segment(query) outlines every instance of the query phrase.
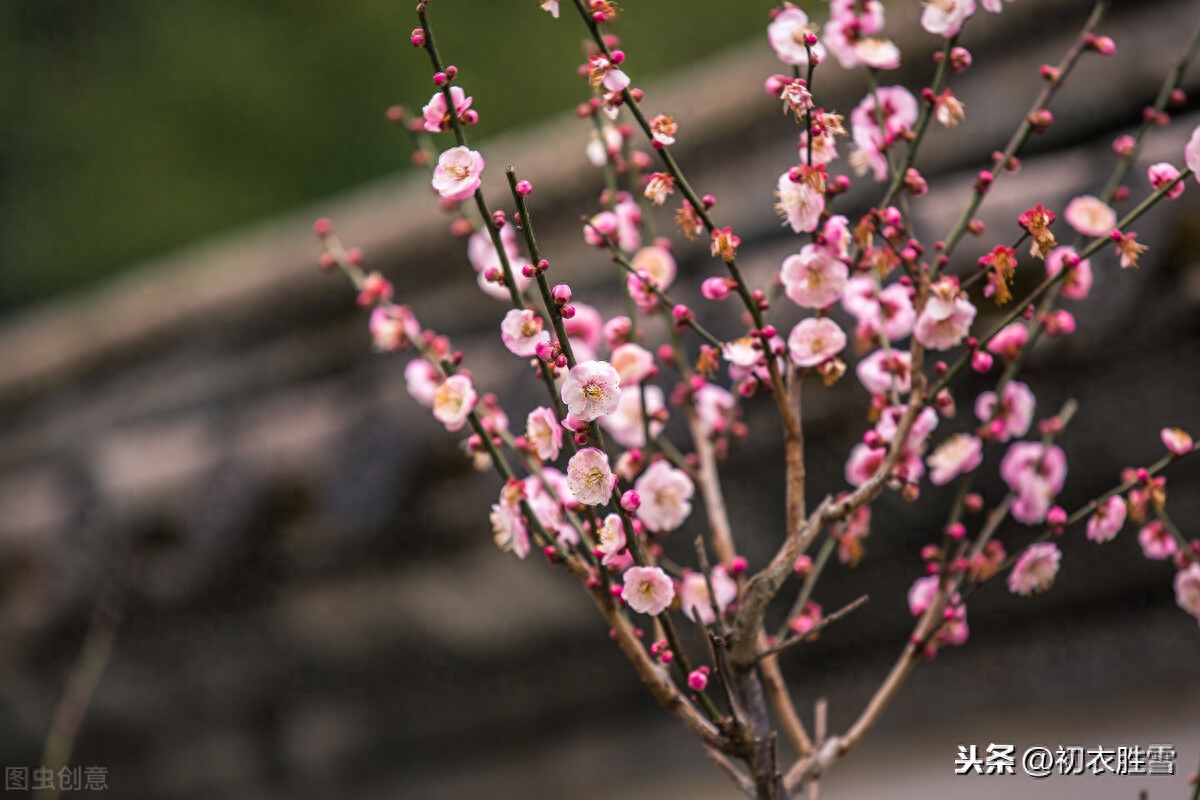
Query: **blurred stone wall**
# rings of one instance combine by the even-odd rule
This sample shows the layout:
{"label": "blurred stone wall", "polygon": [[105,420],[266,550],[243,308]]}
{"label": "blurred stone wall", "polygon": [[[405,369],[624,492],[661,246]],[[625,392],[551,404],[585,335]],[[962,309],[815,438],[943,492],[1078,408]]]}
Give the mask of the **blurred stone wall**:
{"label": "blurred stone wall", "polygon": [[[309,222],[324,214],[387,275],[426,325],[453,335],[481,386],[498,393],[515,420],[540,397],[493,336],[502,308],[477,291],[460,242],[450,238],[422,175],[407,173],[272,223],[197,246],[88,294],[34,309],[0,328],[0,747],[4,763],[36,765],[50,714],[100,591],[115,581],[126,587],[117,646],[84,727],[75,763],[108,765],[114,794],[120,798],[559,797],[627,796],[664,774],[723,798],[732,792],[644,694],[581,592],[563,574],[495,552],[485,520],[499,483],[470,470],[455,441],[404,392],[401,358],[370,354],[365,320],[344,283],[319,275]],[[971,600],[972,642],[920,671],[879,734],[902,738],[913,720],[990,719],[1054,701],[1075,710],[1120,694],[1132,721],[1149,686],[1185,698],[1200,667],[1200,633],[1172,602],[1169,567],[1144,560],[1130,529],[1104,548],[1068,536],[1062,578],[1052,593],[1029,601],[991,588]],[[1094,295],[1076,308],[1077,334],[1040,347],[1026,370],[1043,417],[1074,396],[1082,406],[1064,442],[1071,470],[1063,501],[1070,509],[1114,484],[1122,467],[1156,460],[1162,424],[1200,429],[1200,191],[1192,186],[1138,225],[1139,239],[1152,245],[1136,272],[1097,257]],[[1200,2],[1119,3],[1106,24],[1121,49],[1114,59],[1087,56],[1054,105],[1056,126],[1030,143],[1020,174],[1001,179],[984,207],[989,237],[964,243],[956,262],[966,266],[1033,201],[1060,210],[1071,196],[1100,189],[1112,163],[1111,138],[1134,125],[1200,16]],[[771,214],[773,178],[795,161],[795,127],[757,87],[777,66],[763,42],[730,51],[647,90],[647,108],[674,112],[682,127],[677,155],[699,190],[718,196],[717,217],[741,234],[744,268],[757,286],[797,244]],[[1057,60],[1087,13],[1087,3],[1017,3],[972,22],[965,37],[977,64],[953,82],[968,115],[958,132],[933,132],[918,161],[932,190],[913,205],[931,239],[950,227],[974,178],[1040,89],[1035,65]],[[849,721],[902,644],[909,625],[902,599],[949,493],[927,488],[940,501],[908,505],[889,495],[877,505],[867,558],[855,571],[832,567],[816,598],[829,609],[871,589],[870,607],[785,661],[805,710],[819,693],[831,697],[833,726]],[[603,181],[581,158],[588,126],[566,118],[490,143],[487,189],[499,206],[505,163],[535,183],[532,210],[554,274],[604,311],[619,307],[612,265],[580,242],[578,216],[591,210]],[[753,432],[723,467],[739,545],[757,567],[775,550],[782,521],[782,452],[770,402],[759,397],[745,409]],[[852,379],[805,395],[811,498],[843,488],[843,455],[864,430],[864,393]],[[1129,182],[1140,195],[1147,163],[1181,160],[1183,143],[1200,118],[1195,100],[1168,127],[1154,131]],[[914,10],[894,10],[888,24],[909,54],[897,82],[928,80],[932,39],[918,33]],[[1200,508],[1200,467],[1187,461],[1170,474],[1172,513],[1190,537]],[[846,112],[864,93],[860,75],[820,71],[818,102]],[[680,243],[681,297],[717,268],[700,244]],[[730,307],[694,305],[717,335],[732,333]],[[875,189],[860,180],[838,208],[862,211]],[[683,534],[666,546],[683,561],[690,547]],[[958,392],[965,400],[986,386],[972,378]],[[944,431],[970,426],[968,407]]]}

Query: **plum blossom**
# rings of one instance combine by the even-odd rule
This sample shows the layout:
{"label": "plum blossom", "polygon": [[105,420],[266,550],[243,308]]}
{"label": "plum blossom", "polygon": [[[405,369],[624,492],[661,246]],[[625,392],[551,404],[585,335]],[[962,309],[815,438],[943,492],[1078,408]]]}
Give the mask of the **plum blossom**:
{"label": "plum blossom", "polygon": [[522,483],[514,480],[507,483],[501,490],[499,502],[491,507],[490,520],[496,545],[503,551],[513,551],[521,560],[526,557],[530,549],[529,536],[519,503],[524,497],[524,487]]}
{"label": "plum blossom", "polygon": [[597,168],[603,168],[611,155],[620,154],[623,143],[623,138],[618,127],[610,124],[603,124],[602,133],[592,129],[589,141],[585,148],[585,154],[591,164]]}
{"label": "plum blossom", "polygon": [[789,256],[784,260],[780,274],[787,296],[802,307],[817,309],[825,308],[837,300],[846,284],[848,275],[848,267],[825,250],[813,244],[807,244],[797,254]]}
{"label": "plum blossom", "polygon": [[673,582],[660,567],[648,567],[634,566],[625,571],[623,579],[622,599],[636,612],[654,615],[660,614],[669,607],[675,595]]}
{"label": "plum blossom", "polygon": [[646,409],[642,405],[642,392],[636,389],[623,391],[616,408],[610,415],[600,418],[600,423],[621,446],[628,448],[641,448],[647,445],[645,438],[646,428],[644,415],[649,415],[649,431],[652,438],[657,436],[664,429],[667,412],[663,391],[659,386],[649,385],[644,387],[645,403]]}
{"label": "plum blossom", "polygon": [[1064,211],[1064,216],[1069,225],[1082,236],[1097,237],[1107,236],[1116,227],[1117,219],[1115,211],[1108,205],[1101,200],[1091,195],[1085,195],[1074,198],[1069,202]]}
{"label": "plum blossom", "polygon": [[646,314],[658,307],[659,299],[650,287],[664,291],[674,282],[677,272],[676,262],[669,249],[656,245],[652,245],[640,248],[630,262],[635,272],[627,277],[627,288],[639,311]]}
{"label": "plum blossom", "polygon": [[1178,545],[1174,537],[1162,522],[1154,519],[1139,530],[1138,540],[1145,557],[1152,560],[1166,560],[1175,555]]}
{"label": "plum blossom", "polygon": [[834,356],[845,348],[847,340],[844,332],[832,319],[808,317],[798,323],[792,330],[788,338],[789,353],[794,364],[801,367],[813,367]]}
{"label": "plum blossom", "polygon": [[[1063,296],[1072,299],[1084,299],[1089,293],[1093,283],[1093,275],[1089,258],[1079,261],[1069,269],[1067,276],[1063,279],[1061,292]],[[1045,260],[1045,267],[1048,276],[1056,276],[1064,267],[1067,256],[1075,256],[1075,249],[1069,246],[1061,246],[1050,251]]]}
{"label": "plum blossom", "polygon": [[1033,593],[1047,590],[1051,587],[1058,572],[1062,554],[1057,545],[1051,542],[1030,545],[1018,559],[1008,577],[1008,586],[1011,592],[1026,596]]}
{"label": "plum blossom", "polygon": [[982,461],[982,441],[973,435],[959,433],[947,438],[927,459],[927,463],[930,468],[930,481],[937,486],[945,485],[959,476],[970,472],[978,467]]}
{"label": "plum blossom", "polygon": [[477,398],[477,394],[469,377],[463,374],[456,374],[446,378],[436,390],[432,405],[434,417],[445,425],[448,431],[454,432],[462,428],[475,405]]}
{"label": "plum blossom", "polygon": [[637,202],[626,192],[621,192],[618,196],[618,201],[612,209],[617,219],[616,240],[617,246],[627,252],[636,252],[641,245],[641,235],[639,226],[641,221],[641,211]]}
{"label": "plum blossom", "polygon": [[1062,490],[1067,472],[1066,456],[1057,445],[1044,446],[1039,442],[1019,442],[1012,444],[1000,464],[1000,476],[1017,496],[1011,508],[1012,517],[1028,525],[1038,524],[1045,520],[1053,498]]}
{"label": "plum blossom", "polygon": [[975,13],[976,8],[974,0],[928,0],[925,4],[921,19],[921,25],[929,33],[949,38],[958,34],[965,20]]}
{"label": "plum blossom", "polygon": [[616,480],[610,468],[607,455],[599,449],[589,447],[580,449],[568,462],[567,480],[570,493],[581,504],[591,506],[602,505],[609,502]]}
{"label": "plum blossom", "polygon": [[636,386],[655,373],[654,356],[647,350],[634,342],[627,342],[616,347],[610,355],[610,362],[620,377],[620,382],[623,387]]}
{"label": "plum blossom", "polygon": [[849,280],[843,293],[842,306],[856,318],[860,326],[873,332],[881,332],[891,341],[902,339],[911,333],[916,319],[916,314],[908,288],[897,282],[879,290],[873,278],[860,275]]}
{"label": "plum blossom", "polygon": [[981,393],[976,400],[975,412],[980,421],[990,425],[988,432],[997,441],[1004,442],[1023,436],[1027,433],[1031,424],[1036,404],[1035,396],[1026,384],[1014,380],[1007,383],[1004,387],[999,409],[996,408],[996,394],[990,391]]}
{"label": "plum blossom", "polygon": [[606,361],[586,361],[578,363],[570,371],[561,388],[561,398],[572,414],[586,423],[613,412],[616,408],[621,396],[619,373]]}
{"label": "plum blossom", "polygon": [[543,0],[540,5],[541,10],[548,11],[555,19],[559,19],[559,4],[560,0]]}
{"label": "plum blossom", "polygon": [[614,64],[605,55],[592,55],[589,60],[588,80],[593,88],[602,88],[611,92],[619,92],[628,87],[631,81],[627,75]]}
{"label": "plum blossom", "polygon": [[[712,625],[716,619],[712,609],[712,603],[708,589],[708,584],[703,573],[685,569],[679,588],[680,608],[690,621],[698,619],[703,625]],[[712,567],[710,578],[718,609],[723,614],[732,602],[736,599],[738,591],[736,582],[722,564]]]}
{"label": "plum blossom", "polygon": [[[881,182],[887,178],[887,160],[881,153],[904,132],[916,124],[919,108],[916,98],[904,86],[879,87],[875,92],[867,94],[850,115],[854,141],[858,149],[851,155],[851,164],[858,174],[864,174],[868,168],[873,170],[875,179]],[[877,98],[883,126],[882,130],[876,117],[876,106]]]}
{"label": "plum blossom", "polygon": [[882,463],[886,455],[886,448],[872,448],[861,442],[852,449],[845,467],[845,477],[848,483],[857,487],[866,483]]}
{"label": "plum blossom", "polygon": [[1194,130],[1185,148],[1184,154],[1186,167],[1191,170],[1195,179],[1200,183],[1200,124]]}
{"label": "plum blossom", "polygon": [[404,371],[407,389],[412,397],[420,404],[426,407],[432,407],[439,386],[441,382],[441,375],[435,367],[423,358],[415,358],[408,363]]}
{"label": "plum blossom", "polygon": [[863,385],[872,395],[882,395],[894,390],[900,394],[907,394],[911,389],[911,354],[906,351],[894,350],[890,352],[879,348],[858,362],[856,374]]}
{"label": "plum blossom", "polygon": [[[477,273],[478,284],[485,293],[497,300],[510,301],[512,297],[506,287],[489,279],[489,273],[502,274],[502,262],[487,229],[479,229],[468,238],[468,259]],[[515,266],[521,257],[515,229],[512,224],[506,224],[499,230],[499,237],[507,259],[512,269],[513,279],[518,292],[524,292],[531,282],[531,278],[527,278]]]}
{"label": "plum blossom", "polygon": [[1192,562],[1188,567],[1179,571],[1176,575],[1174,582],[1174,589],[1177,603],[1182,609],[1196,618],[1200,623],[1200,562]]}
{"label": "plum blossom", "polygon": [[696,411],[702,435],[710,436],[724,432],[732,419],[737,404],[734,395],[728,390],[716,384],[706,383],[692,394],[692,401]]}
{"label": "plum blossom", "polygon": [[932,350],[946,350],[958,345],[967,335],[978,312],[954,279],[944,276],[934,283],[924,309],[917,318],[912,335],[924,346]]}
{"label": "plum blossom", "polygon": [[722,349],[722,356],[734,366],[744,369],[751,369],[759,363],[763,355],[761,347],[757,339],[747,336],[731,340],[725,343]]}
{"label": "plum blossom", "polygon": [[[1179,170],[1168,162],[1161,162],[1151,165],[1148,169],[1148,179],[1155,189],[1158,190],[1176,180],[1179,176]],[[1182,195],[1185,185],[1183,181],[1178,181],[1166,193],[1167,199],[1173,200]]]}
{"label": "plum blossom", "polygon": [[[805,36],[816,33],[815,26],[811,25],[805,12],[799,8],[788,6],[781,11],[768,26],[767,31],[768,39],[778,58],[785,64],[796,66],[807,66],[809,62],[808,50],[805,45]],[[825,59],[825,49],[819,42],[810,47],[820,62]]]}
{"label": "plum blossom", "polygon": [[[444,93],[440,90],[432,96],[430,101],[423,109],[424,129],[429,132],[436,133],[450,130],[452,126],[452,119],[450,115]],[[464,90],[458,86],[451,86],[450,91],[451,97],[455,107],[454,116],[460,118],[472,106],[473,98],[466,95]]]}
{"label": "plum blossom", "polygon": [[671,466],[666,461],[655,461],[637,480],[634,487],[641,499],[641,504],[635,513],[651,532],[667,532],[678,528],[690,514],[692,507],[690,500],[694,493],[694,486],[687,473]]}
{"label": "plum blossom", "polygon": [[1001,329],[986,345],[987,351],[1002,358],[1007,362],[1011,362],[1018,357],[1028,341],[1028,329],[1023,323],[1014,322]]}
{"label": "plum blossom", "polygon": [[913,616],[919,616],[925,612],[934,600],[938,592],[939,576],[927,576],[915,580],[908,591],[907,599],[910,610]]}
{"label": "plum blossom", "polygon": [[571,303],[575,310],[574,316],[569,319],[564,319],[563,325],[572,346],[576,352],[577,360],[584,361],[593,359],[583,357],[580,351],[581,343],[586,350],[594,353],[601,343],[604,322],[601,313],[591,305],[577,301]]}
{"label": "plum blossom", "polygon": [[1194,446],[1192,438],[1188,433],[1178,428],[1163,428],[1160,434],[1162,442],[1169,452],[1176,456],[1180,456],[1185,455],[1191,452]]}
{"label": "plum blossom", "polygon": [[1112,496],[1099,506],[1089,519],[1086,528],[1086,535],[1089,540],[1098,543],[1110,541],[1118,534],[1126,521],[1127,511],[1125,503],[1120,496]]}
{"label": "plum blossom", "polygon": [[538,343],[550,341],[549,332],[545,330],[541,317],[531,309],[510,309],[501,323],[501,337],[504,344],[513,354],[524,357],[535,356]]}
{"label": "plum blossom", "polygon": [[597,532],[597,548],[602,555],[601,563],[606,566],[616,561],[627,546],[627,541],[622,520],[618,514],[608,514]]}
{"label": "plum blossom", "polygon": [[440,156],[432,176],[432,186],[442,198],[454,201],[461,201],[471,197],[481,184],[481,176],[485,163],[481,154],[464,146],[458,146],[446,150]]}
{"label": "plum blossom", "polygon": [[775,206],[778,213],[785,218],[786,222],[795,233],[812,232],[818,227],[821,215],[825,208],[825,195],[811,181],[805,180],[793,181],[790,170],[781,175],[778,180],[776,193],[779,202]]}
{"label": "plum blossom", "polygon": [[545,407],[538,407],[531,411],[527,417],[526,432],[526,437],[538,458],[543,461],[554,461],[559,455],[563,440],[563,430],[553,411]]}

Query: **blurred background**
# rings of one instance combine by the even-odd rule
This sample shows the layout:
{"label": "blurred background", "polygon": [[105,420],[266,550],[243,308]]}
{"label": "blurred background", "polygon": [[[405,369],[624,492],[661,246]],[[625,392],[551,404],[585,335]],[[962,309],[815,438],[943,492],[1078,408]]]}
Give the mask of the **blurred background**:
{"label": "blurred background", "polygon": [[[365,321],[345,283],[319,274],[310,221],[327,215],[429,326],[453,335],[483,388],[497,392],[514,420],[541,399],[493,336],[503,307],[482,295],[402,131],[382,120],[389,104],[420,108],[432,91],[423,54],[410,48],[411,8],[386,0],[321,3],[12,0],[0,6],[0,260],[0,765],[37,768],[65,686],[67,727],[95,686],[70,762],[106,767],[109,792],[120,798],[489,798],[734,797],[734,790],[641,688],[586,599],[563,574],[496,552],[485,520],[499,483],[470,469],[453,439],[405,394],[402,359],[371,354]],[[1132,526],[1104,547],[1069,534],[1058,586],[1031,600],[992,587],[971,599],[971,642],[921,668],[868,742],[823,787],[829,797],[1065,797],[1181,797],[1200,752],[1200,630],[1173,602],[1170,566],[1144,560]],[[1039,347],[1026,372],[1044,417],[1074,396],[1082,406],[1063,444],[1072,468],[1062,503],[1070,510],[1117,483],[1121,468],[1157,460],[1163,424],[1200,431],[1200,189],[1190,182],[1183,196],[1138,223],[1139,240],[1151,245],[1136,273],[1100,256],[1093,296],[1075,306],[1077,334]],[[758,286],[798,244],[772,214],[774,179],[796,160],[794,125],[760,86],[779,67],[763,36],[769,2],[664,1],[629,7],[616,29],[648,107],[682,123],[677,155],[699,191],[718,196],[717,218],[740,233],[745,270]],[[491,203],[504,207],[503,165],[532,180],[539,239],[558,276],[606,314],[620,308],[611,264],[580,241],[578,216],[593,211],[604,179],[582,157],[590,128],[570,112],[588,93],[576,73],[583,30],[566,5],[557,22],[533,3],[433,2],[440,49],[475,99]],[[1086,56],[1054,104],[1055,126],[1029,144],[1021,173],[1001,179],[980,215],[1005,243],[1017,214],[1037,201],[1059,211],[1072,196],[1099,191],[1112,168],[1111,139],[1134,128],[1200,18],[1198,0],[1151,0],[1112,8],[1100,30],[1117,41],[1113,58]],[[902,646],[910,624],[903,598],[951,497],[928,486],[921,504],[882,499],[859,567],[832,566],[815,597],[829,610],[869,590],[871,605],[783,662],[805,720],[817,696],[829,697],[834,731],[851,721]],[[983,167],[1041,88],[1036,65],[1057,62],[1091,7],[1080,0],[1017,1],[998,16],[979,14],[963,35],[976,64],[952,83],[968,114],[957,132],[935,131],[918,161],[932,191],[913,206],[930,240],[945,234]],[[1176,746],[1174,778],[954,778],[957,744]],[[759,397],[744,409],[753,433],[724,468],[739,546],[756,568],[774,552],[782,522],[782,457],[770,402]],[[805,396],[812,498],[844,488],[843,456],[863,432],[866,396],[853,380]],[[1200,71],[1190,72],[1171,124],[1153,131],[1128,181],[1135,200],[1148,190],[1146,164],[1182,160],[1183,142],[1200,121]],[[894,82],[925,85],[937,42],[918,28],[919,5],[891,2],[887,28],[906,53]],[[1169,474],[1170,510],[1189,538],[1198,535],[1200,466],[1186,461]],[[847,113],[864,94],[863,76],[829,66],[814,81],[818,104]],[[677,241],[682,297],[716,269],[702,244]],[[696,301],[703,323],[723,336],[736,330],[731,308]],[[970,428],[969,400],[987,384],[972,378],[959,390],[961,412],[937,434]],[[865,210],[875,188],[859,180],[840,209]],[[960,248],[961,265],[997,243],[989,236]],[[664,546],[685,562],[692,535],[680,532]],[[1024,532],[1014,525],[1001,535],[1018,547]]]}

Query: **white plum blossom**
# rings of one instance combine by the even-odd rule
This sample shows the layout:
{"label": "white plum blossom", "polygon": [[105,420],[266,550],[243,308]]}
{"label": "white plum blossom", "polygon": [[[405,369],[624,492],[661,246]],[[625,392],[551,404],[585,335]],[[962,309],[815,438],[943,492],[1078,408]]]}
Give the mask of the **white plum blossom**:
{"label": "white plum blossom", "polygon": [[587,361],[576,364],[570,371],[561,387],[561,398],[573,415],[586,422],[590,422],[615,410],[621,398],[620,377],[612,365],[604,361]]}
{"label": "white plum blossom", "polygon": [[588,447],[579,450],[568,462],[567,477],[568,487],[572,496],[583,505],[594,506],[606,504],[610,500],[616,479],[610,468],[607,455],[599,449]]}
{"label": "white plum blossom", "polygon": [[523,560],[530,550],[529,536],[522,514],[520,504],[524,491],[523,485],[519,482],[513,481],[506,484],[501,490],[499,502],[491,507],[490,520],[496,545],[503,551],[511,551]]}
{"label": "white plum blossom", "polygon": [[531,411],[527,417],[526,438],[539,459],[543,461],[554,461],[558,456],[562,447],[563,437],[563,429],[552,410],[545,407],[538,407]]}
{"label": "white plum blossom", "polygon": [[655,372],[654,357],[648,350],[633,342],[627,342],[615,348],[610,355],[610,362],[619,375],[621,387],[635,387]]}
{"label": "white plum blossom", "polygon": [[622,598],[634,612],[657,615],[668,609],[674,597],[674,586],[672,581],[660,567],[630,567],[624,574],[623,580]]}
{"label": "white plum blossom", "polygon": [[664,461],[655,461],[637,480],[634,487],[642,502],[636,513],[649,531],[662,533],[676,529],[686,520],[692,510],[691,499],[694,493],[694,486],[687,474]]}
{"label": "white plum blossom", "polygon": [[832,319],[809,317],[798,323],[791,332],[788,338],[788,347],[792,362],[798,367],[814,367],[839,353],[846,346],[847,340],[846,335]]}
{"label": "white plum blossom", "polygon": [[558,19],[560,13],[559,6],[560,0],[543,0],[540,5],[541,10],[547,11],[556,19]]}
{"label": "white plum blossom", "polygon": [[464,146],[449,148],[441,154],[433,172],[432,185],[441,197],[448,200],[461,201],[471,197],[481,184],[481,176],[485,163],[481,154]]}
{"label": "white plum blossom", "polygon": [[538,344],[550,340],[549,332],[545,330],[541,317],[531,309],[510,309],[501,323],[501,337],[504,344],[513,354],[524,357],[533,357],[536,353]]}
{"label": "white plum blossom", "polygon": [[456,374],[446,378],[436,390],[433,401],[433,414],[436,419],[444,424],[448,431],[454,432],[462,428],[475,405],[477,397],[470,378],[462,374]]}

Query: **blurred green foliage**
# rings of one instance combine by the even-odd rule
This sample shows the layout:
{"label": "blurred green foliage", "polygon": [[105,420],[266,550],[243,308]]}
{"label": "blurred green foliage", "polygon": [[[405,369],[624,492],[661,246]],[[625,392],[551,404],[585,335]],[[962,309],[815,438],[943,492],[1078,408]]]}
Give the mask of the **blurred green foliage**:
{"label": "blurred green foliage", "polygon": [[[425,56],[407,41],[415,20],[413,0],[104,0],[8,0],[0,5],[0,294],[0,312],[78,286],[205,235],[285,210],[402,168],[408,163],[408,138],[383,122],[382,110],[398,101],[419,109],[432,92]],[[457,66],[482,118],[476,138],[570,108],[588,95],[576,72],[584,30],[568,1],[558,21],[538,9],[538,0],[434,0],[430,13],[444,58]],[[768,0],[629,0],[616,28],[630,57],[628,68],[638,82],[764,30]]]}

